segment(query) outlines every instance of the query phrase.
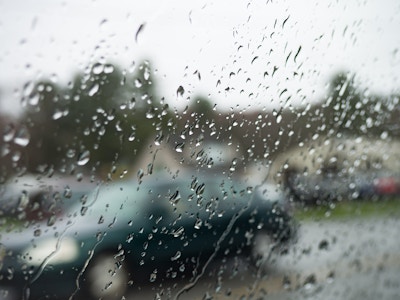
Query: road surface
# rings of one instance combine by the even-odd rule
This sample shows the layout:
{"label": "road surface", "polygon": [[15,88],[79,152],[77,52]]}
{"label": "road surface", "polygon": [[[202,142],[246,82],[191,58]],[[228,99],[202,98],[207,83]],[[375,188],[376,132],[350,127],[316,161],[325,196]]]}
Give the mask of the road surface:
{"label": "road surface", "polygon": [[[385,300],[400,299],[400,220],[395,218],[382,218],[378,219],[360,219],[341,221],[301,222],[299,229],[299,236],[297,242],[290,246],[286,254],[282,255],[275,253],[257,270],[240,261],[234,260],[225,263],[210,276],[206,273],[192,286],[186,283],[165,283],[161,286],[132,291],[126,299],[266,299],[270,300],[291,299],[342,299],[347,300],[376,299]],[[268,245],[261,245],[259,250],[268,252]]]}

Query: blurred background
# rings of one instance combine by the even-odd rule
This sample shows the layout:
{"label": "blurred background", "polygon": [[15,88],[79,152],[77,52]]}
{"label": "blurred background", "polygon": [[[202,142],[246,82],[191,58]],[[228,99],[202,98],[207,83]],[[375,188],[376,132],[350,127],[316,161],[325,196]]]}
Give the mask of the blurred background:
{"label": "blurred background", "polygon": [[[2,227],[30,226],[56,215],[62,215],[67,202],[81,202],[81,197],[71,197],[70,193],[82,194],[99,183],[126,180],[140,182],[158,174],[172,178],[180,173],[206,171],[236,179],[254,187],[268,182],[283,192],[299,225],[298,241],[282,257],[278,256],[256,271],[243,270],[234,281],[220,282],[222,277],[203,278],[191,291],[205,299],[236,298],[240,295],[266,297],[271,294],[278,299],[320,298],[369,299],[362,291],[368,287],[372,298],[394,299],[400,294],[398,244],[395,233],[399,227],[400,163],[400,37],[397,31],[400,25],[400,4],[396,1],[333,1],[327,2],[269,1],[241,3],[204,1],[189,3],[185,1],[133,3],[127,0],[112,4],[106,1],[0,1],[0,129],[0,191]],[[164,294],[180,296],[179,289],[171,285]],[[146,297],[153,298],[162,292],[146,289]]]}

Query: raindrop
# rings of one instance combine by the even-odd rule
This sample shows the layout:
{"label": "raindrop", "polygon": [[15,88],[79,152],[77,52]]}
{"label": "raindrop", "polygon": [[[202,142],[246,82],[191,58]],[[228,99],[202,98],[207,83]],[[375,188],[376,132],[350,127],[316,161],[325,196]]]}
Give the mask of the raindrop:
{"label": "raindrop", "polygon": [[171,204],[175,205],[174,206],[181,200],[181,196],[179,191],[177,190],[176,192],[171,195],[169,200]]}
{"label": "raindrop", "polygon": [[30,96],[34,89],[34,83],[31,81],[30,81],[26,83],[23,88],[23,95],[26,97]]}
{"label": "raindrop", "polygon": [[63,115],[63,111],[62,111],[58,109],[56,109],[56,110],[52,116],[53,121],[54,120],[57,120],[61,118]]}
{"label": "raindrop", "polygon": [[184,97],[183,96],[185,92],[184,88],[181,86],[179,86],[176,93],[178,98]]}
{"label": "raindrop", "polygon": [[285,275],[283,278],[283,288],[286,290],[290,289],[291,285],[291,281],[289,277]]}
{"label": "raindrop", "polygon": [[328,283],[332,283],[334,280],[335,276],[335,272],[333,271],[331,271],[327,276],[327,281]]}
{"label": "raindrop", "polygon": [[68,186],[66,186],[64,190],[64,197],[69,199],[70,198],[72,197],[72,191],[70,187]]}
{"label": "raindrop", "polygon": [[147,82],[150,78],[150,71],[147,65],[146,65],[143,72],[143,77]]}
{"label": "raindrop", "polygon": [[198,182],[197,178],[194,178],[191,183],[190,187],[193,192],[197,186]]}
{"label": "raindrop", "polygon": [[35,93],[32,94],[29,98],[29,104],[33,106],[36,106],[39,102],[40,98],[40,94],[35,92]]}
{"label": "raindrop", "polygon": [[178,260],[181,256],[181,252],[179,251],[177,251],[175,255],[172,257],[171,256],[171,261],[174,261]]}
{"label": "raindrop", "polygon": [[139,180],[143,178],[144,174],[144,173],[143,169],[139,169],[137,173],[137,176]]}
{"label": "raindrop", "polygon": [[129,103],[129,107],[128,105],[129,110],[131,110],[135,107],[136,101],[137,100],[133,97],[130,101]]}
{"label": "raindrop", "polygon": [[144,30],[146,23],[141,23],[143,24],[140,24],[137,30],[135,35],[135,39],[136,43],[138,42],[138,38],[141,32]]}
{"label": "raindrop", "polygon": [[294,57],[294,62],[296,63],[297,58],[300,52],[302,47],[300,45]]}
{"label": "raindrop", "polygon": [[160,146],[162,142],[164,138],[164,137],[162,133],[163,132],[161,132],[157,134],[155,140],[155,145],[159,146],[159,144]]}
{"label": "raindrop", "polygon": [[56,215],[52,215],[48,218],[47,225],[48,226],[53,226],[55,224],[56,220]]}
{"label": "raindrop", "polygon": [[30,140],[30,135],[27,128],[24,126],[22,127],[21,127],[14,138],[14,143],[16,144],[24,147],[28,145]]}
{"label": "raindrop", "polygon": [[314,274],[312,274],[306,278],[304,282],[304,289],[310,291],[308,290],[312,290],[315,286],[316,282],[316,278]]}
{"label": "raindrop", "polygon": [[106,64],[104,68],[104,73],[107,74],[111,74],[114,70],[114,66],[111,64]]}
{"label": "raindrop", "polygon": [[36,229],[34,232],[34,236],[37,237],[41,235],[41,229]]}
{"label": "raindrop", "polygon": [[93,73],[97,75],[101,74],[104,70],[104,65],[100,63],[97,63],[93,66],[92,71]]}
{"label": "raindrop", "polygon": [[182,226],[172,231],[171,234],[176,238],[180,236],[184,233],[184,226],[183,228]]}
{"label": "raindrop", "polygon": [[100,88],[98,83],[94,83],[91,87],[88,92],[88,95],[91,97],[95,95],[99,90],[99,88]]}
{"label": "raindrop", "polygon": [[18,206],[17,209],[18,211],[22,211],[28,206],[29,202],[29,197],[27,191],[24,190],[19,198]]}
{"label": "raindrop", "polygon": [[196,190],[196,194],[199,196],[203,194],[205,189],[205,184],[203,183],[199,185]]}
{"label": "raindrop", "polygon": [[197,219],[194,226],[195,229],[200,229],[202,225],[202,220],[199,218],[197,218]]}
{"label": "raindrop", "polygon": [[88,209],[88,207],[86,206],[82,206],[81,211],[80,209],[81,216],[84,216],[86,213]]}
{"label": "raindrop", "polygon": [[175,151],[181,153],[182,153],[185,145],[185,143],[181,142],[183,143],[178,143],[175,148]]}
{"label": "raindrop", "polygon": [[136,88],[141,88],[143,85],[142,81],[139,79],[135,79],[134,84]]}
{"label": "raindrop", "polygon": [[136,133],[134,132],[132,132],[128,138],[128,142],[129,141],[131,142],[135,140]]}
{"label": "raindrop", "polygon": [[12,140],[14,138],[15,132],[15,128],[13,124],[9,124],[5,127],[4,131],[3,140],[4,142],[8,142]]}
{"label": "raindrop", "polygon": [[68,149],[66,155],[68,158],[72,158],[76,155],[76,151],[73,149]]}
{"label": "raindrop", "polygon": [[150,277],[149,281],[150,279],[150,282],[154,282],[157,278],[157,269],[156,269],[151,273]]}
{"label": "raindrop", "polygon": [[155,110],[154,108],[150,108],[146,113],[146,117],[147,119],[151,119],[155,117],[156,113],[155,114]]}
{"label": "raindrop", "polygon": [[90,160],[90,152],[87,150],[86,150],[81,153],[80,154],[78,157],[77,163],[79,166],[83,166],[84,165]]}
{"label": "raindrop", "polygon": [[324,239],[325,240],[322,240],[319,244],[318,248],[320,249],[318,250],[327,250],[329,246],[329,245],[328,241]]}
{"label": "raindrop", "polygon": [[153,172],[153,170],[154,166],[153,163],[149,163],[147,166],[147,172],[150,176]]}

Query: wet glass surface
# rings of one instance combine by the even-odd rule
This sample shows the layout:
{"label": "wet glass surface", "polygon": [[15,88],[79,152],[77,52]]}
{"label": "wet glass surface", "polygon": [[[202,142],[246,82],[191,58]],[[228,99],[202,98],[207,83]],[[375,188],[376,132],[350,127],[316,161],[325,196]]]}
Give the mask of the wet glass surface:
{"label": "wet glass surface", "polygon": [[104,1],[82,3],[78,1],[0,2],[0,101],[0,299],[10,299],[296,299],[396,299],[400,293],[400,269],[398,229],[400,212],[399,47],[400,5],[395,1],[384,1],[304,3],[289,0],[240,3],[224,1],[122,3],[118,6]]}

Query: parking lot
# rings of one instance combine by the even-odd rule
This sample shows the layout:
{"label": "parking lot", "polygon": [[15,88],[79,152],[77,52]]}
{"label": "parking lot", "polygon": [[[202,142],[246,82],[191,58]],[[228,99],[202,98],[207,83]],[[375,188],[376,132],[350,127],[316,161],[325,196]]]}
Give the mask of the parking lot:
{"label": "parking lot", "polygon": [[300,224],[299,237],[297,242],[291,246],[286,255],[273,255],[258,272],[231,261],[214,277],[203,276],[194,286],[188,285],[173,283],[161,287],[132,292],[127,299],[138,299],[142,297],[149,299],[203,299],[342,299],[350,300],[365,299],[397,299],[400,294],[400,241],[398,237],[399,220],[395,218],[379,218],[377,219],[360,219],[344,221],[304,222]]}

